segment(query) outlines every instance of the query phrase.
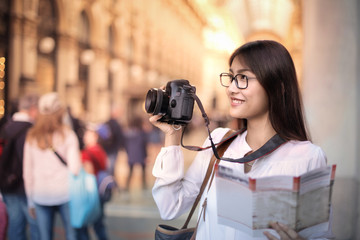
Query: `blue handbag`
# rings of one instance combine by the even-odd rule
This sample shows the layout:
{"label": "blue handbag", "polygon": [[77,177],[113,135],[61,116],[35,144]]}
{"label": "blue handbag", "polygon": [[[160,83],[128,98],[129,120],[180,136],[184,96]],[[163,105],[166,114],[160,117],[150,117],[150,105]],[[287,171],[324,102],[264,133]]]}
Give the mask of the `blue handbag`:
{"label": "blue handbag", "polygon": [[[71,225],[75,228],[80,228],[89,224],[93,223],[100,217],[101,213],[101,208],[98,190],[97,184],[97,180],[95,176],[86,172],[82,167],[77,175],[70,173],[69,180],[69,191],[70,199],[69,203],[70,215],[70,219]],[[64,165],[67,166],[67,164],[61,156],[52,148],[51,148],[55,154]]]}
{"label": "blue handbag", "polygon": [[99,218],[101,213],[101,209],[99,195],[98,193],[96,177],[94,175],[84,172],[86,171],[82,168],[78,175],[70,174],[70,200],[69,204],[70,212],[70,217],[71,225],[75,228],[79,228],[95,222]]}

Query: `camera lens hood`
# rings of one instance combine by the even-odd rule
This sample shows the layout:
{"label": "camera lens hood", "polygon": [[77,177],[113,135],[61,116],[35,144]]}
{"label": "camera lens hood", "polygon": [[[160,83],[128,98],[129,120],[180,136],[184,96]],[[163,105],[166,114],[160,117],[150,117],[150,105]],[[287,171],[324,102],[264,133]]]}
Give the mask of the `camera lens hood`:
{"label": "camera lens hood", "polygon": [[155,89],[150,89],[147,93],[145,101],[145,109],[147,113],[153,113],[155,107],[156,99],[156,93]]}
{"label": "camera lens hood", "polygon": [[155,89],[157,90],[156,93],[157,93],[156,96],[156,103],[155,105],[153,114],[155,115],[161,113],[163,101],[164,96],[163,95],[164,91],[160,89]]}
{"label": "camera lens hood", "polygon": [[162,113],[163,107],[164,91],[160,89],[153,88],[148,91],[145,102],[145,108],[146,112],[151,114],[156,115],[160,113]]}

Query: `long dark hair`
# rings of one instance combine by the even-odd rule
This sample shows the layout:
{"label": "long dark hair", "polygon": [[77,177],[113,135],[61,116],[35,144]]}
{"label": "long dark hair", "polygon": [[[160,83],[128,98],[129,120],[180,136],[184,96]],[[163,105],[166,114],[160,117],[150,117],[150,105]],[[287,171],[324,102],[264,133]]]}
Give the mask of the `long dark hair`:
{"label": "long dark hair", "polygon": [[[230,67],[236,57],[255,74],[258,80],[265,90],[267,94],[269,103],[269,117],[274,130],[283,138],[287,140],[301,140],[299,141],[310,140],[305,125],[301,96],[297,79],[294,63],[288,51],[284,46],[277,42],[269,40],[263,40],[246,43],[234,51],[229,60]],[[246,120],[238,120],[239,125],[246,125]]]}

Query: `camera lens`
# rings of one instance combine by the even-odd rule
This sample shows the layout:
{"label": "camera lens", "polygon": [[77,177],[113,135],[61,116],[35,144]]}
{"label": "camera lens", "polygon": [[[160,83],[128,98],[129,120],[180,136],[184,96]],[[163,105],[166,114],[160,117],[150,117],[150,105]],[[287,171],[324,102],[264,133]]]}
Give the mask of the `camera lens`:
{"label": "camera lens", "polygon": [[154,113],[155,108],[156,104],[157,96],[157,91],[154,89],[150,89],[147,94],[146,96],[145,105],[145,109],[147,113]]}
{"label": "camera lens", "polygon": [[168,109],[169,101],[169,97],[167,93],[163,90],[159,89],[155,89],[153,88],[148,91],[145,102],[145,110],[149,113],[154,114],[152,115],[162,114],[166,114]]}

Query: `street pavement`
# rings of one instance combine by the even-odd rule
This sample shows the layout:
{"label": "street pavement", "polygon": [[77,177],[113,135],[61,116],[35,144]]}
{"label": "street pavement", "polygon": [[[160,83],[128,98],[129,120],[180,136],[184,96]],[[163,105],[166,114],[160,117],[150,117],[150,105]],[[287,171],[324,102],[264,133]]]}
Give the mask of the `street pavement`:
{"label": "street pavement", "polygon": [[107,218],[106,221],[109,233],[110,239],[113,240],[117,239],[122,240],[150,240],[154,239],[154,232],[157,225],[163,223],[172,225],[180,228],[184,223],[186,218],[186,214],[176,220],[168,221],[161,220],[158,210],[151,194],[151,190],[147,190],[143,191],[134,191],[130,193],[119,193],[112,202],[107,205],[105,210]]}
{"label": "street pavement", "polygon": [[[187,215],[187,213],[175,220],[167,221],[161,220],[161,219],[154,201],[151,194],[151,189],[142,190],[138,189],[133,189],[128,192],[126,191],[115,191],[112,200],[105,205],[105,223],[107,230],[109,240],[153,240],[155,229],[158,224],[168,224],[180,228],[185,222]],[[60,218],[57,217],[54,231],[55,235],[54,240],[65,240],[64,232]],[[189,226],[195,226],[197,213],[196,212]],[[92,228],[90,228],[91,239],[97,239],[95,234]]]}

